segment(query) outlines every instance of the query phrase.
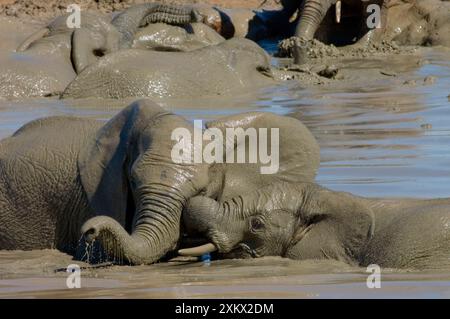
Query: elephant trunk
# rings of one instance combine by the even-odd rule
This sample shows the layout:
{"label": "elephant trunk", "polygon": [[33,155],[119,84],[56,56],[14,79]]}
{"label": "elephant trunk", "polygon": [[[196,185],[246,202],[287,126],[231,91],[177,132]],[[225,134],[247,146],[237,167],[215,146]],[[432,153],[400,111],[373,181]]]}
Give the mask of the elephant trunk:
{"label": "elephant trunk", "polygon": [[299,38],[300,42],[300,47],[298,44],[294,49],[294,62],[297,64],[301,64],[305,62],[306,55],[306,51],[304,47],[306,43],[312,40],[317,30],[325,16],[328,10],[333,3],[333,1],[311,0],[306,0],[303,7],[295,33],[295,36]]}
{"label": "elephant trunk", "polygon": [[123,12],[113,19],[112,23],[117,29],[121,35],[119,47],[122,49],[131,47],[134,36],[140,26],[144,26],[150,23],[164,23],[178,25],[189,24],[187,23],[195,22],[200,18],[196,11],[191,8],[177,5],[173,5],[156,3],[146,3],[139,5],[133,6]]}
{"label": "elephant trunk", "polygon": [[331,1],[306,0],[297,26],[295,35],[300,38],[306,40],[313,40],[314,35],[325,16],[332,3]]}
{"label": "elephant trunk", "polygon": [[143,192],[140,196],[133,224],[133,230],[131,235],[115,220],[106,216],[97,216],[87,221],[82,228],[82,233],[85,235],[85,239],[89,242],[94,238],[99,239],[106,253],[117,261],[121,263],[125,261],[133,265],[146,264],[150,264],[157,261],[168,252],[176,248],[180,232],[179,227],[183,202],[176,193],[165,190],[157,192],[153,191]]}

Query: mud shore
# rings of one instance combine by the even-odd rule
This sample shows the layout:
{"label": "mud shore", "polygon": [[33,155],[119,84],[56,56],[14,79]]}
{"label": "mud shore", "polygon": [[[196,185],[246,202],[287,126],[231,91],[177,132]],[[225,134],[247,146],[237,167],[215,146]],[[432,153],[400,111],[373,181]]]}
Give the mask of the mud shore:
{"label": "mud shore", "polygon": [[[105,13],[115,11],[121,10],[128,7],[133,4],[149,2],[145,0],[99,0],[95,1],[89,0],[6,0],[0,0],[0,15],[23,17],[31,16],[38,19],[45,19],[64,14],[68,5],[75,3],[79,5],[82,10],[97,10]],[[158,2],[179,4],[192,3],[200,3],[210,5],[219,6],[225,8],[248,8],[255,9],[263,5],[264,8],[275,8],[279,7],[276,0],[186,0],[161,0]]]}

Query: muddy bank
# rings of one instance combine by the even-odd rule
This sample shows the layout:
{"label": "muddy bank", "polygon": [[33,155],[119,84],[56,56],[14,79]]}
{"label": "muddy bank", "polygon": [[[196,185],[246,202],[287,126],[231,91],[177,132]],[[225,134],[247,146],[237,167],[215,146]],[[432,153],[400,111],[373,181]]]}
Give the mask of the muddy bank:
{"label": "muddy bank", "polygon": [[[133,4],[145,3],[150,1],[144,0],[100,0],[96,1],[88,0],[35,0],[31,1],[27,0],[0,0],[0,15],[20,17],[27,17],[31,16],[37,18],[46,19],[66,13],[67,6],[74,3],[78,4],[82,10],[95,10],[106,13],[123,10]],[[218,6],[225,8],[245,8],[256,9],[265,1],[261,0],[161,0],[158,2],[176,4],[204,4]],[[264,8],[275,8],[280,7],[275,0],[269,0],[264,2]]]}

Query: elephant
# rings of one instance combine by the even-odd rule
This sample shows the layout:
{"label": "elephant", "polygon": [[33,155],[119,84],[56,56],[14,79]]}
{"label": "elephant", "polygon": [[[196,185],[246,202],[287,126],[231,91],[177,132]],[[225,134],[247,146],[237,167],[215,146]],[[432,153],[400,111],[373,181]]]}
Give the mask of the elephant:
{"label": "elephant", "polygon": [[102,57],[98,62],[91,65],[78,75],[67,87],[61,97],[66,98],[84,98],[88,97],[109,98],[148,97],[156,98],[167,97],[188,98],[203,96],[227,95],[253,88],[272,85],[276,83],[276,79],[271,69],[270,58],[264,50],[251,40],[234,38],[215,45],[208,46],[189,52],[162,52],[137,49],[122,50]]}
{"label": "elephant", "polygon": [[428,46],[433,45],[440,45],[450,47],[450,3],[438,0],[419,1],[409,0],[399,0],[395,1],[391,0],[389,3],[387,20],[389,21],[386,32],[386,38],[397,42],[402,45],[423,45]]}
{"label": "elephant", "polygon": [[405,198],[401,199],[365,198],[346,193],[329,190],[312,182],[278,182],[250,193],[240,194],[231,198],[219,199],[209,196],[196,196],[189,200],[183,213],[183,223],[190,226],[186,231],[190,237],[202,238],[209,243],[197,247],[182,249],[178,253],[187,256],[195,256],[218,251],[218,258],[256,258],[266,256],[279,256],[296,260],[314,259],[319,260],[336,260],[355,266],[367,266],[375,264],[381,267],[401,269],[450,269],[450,198],[425,200]]}
{"label": "elephant", "polygon": [[119,45],[120,49],[126,49],[131,47],[136,33],[139,27],[143,27],[152,23],[163,23],[175,25],[185,25],[194,22],[200,22],[201,18],[196,10],[191,6],[168,5],[156,2],[151,2],[132,6],[121,13],[112,20],[112,24],[116,27],[120,35]]}
{"label": "elephant", "polygon": [[[50,117],[36,120],[26,124],[11,136],[0,142],[0,249],[19,249],[24,250],[54,248],[81,259],[86,243],[99,243],[107,258],[115,263],[136,265],[153,263],[193,242],[185,235],[181,216],[188,199],[198,195],[219,196],[231,196],[277,182],[290,181],[313,181],[319,162],[319,148],[309,130],[297,119],[261,112],[247,113],[224,118],[208,123],[207,127],[223,130],[227,127],[244,129],[279,128],[279,140],[272,145],[279,145],[284,149],[279,155],[279,170],[272,174],[260,175],[260,164],[216,162],[180,162],[174,160],[173,148],[181,143],[183,151],[189,152],[197,146],[193,142],[173,136],[174,130],[182,129],[195,135],[194,125],[183,118],[165,110],[149,100],[138,100],[124,109],[105,124],[97,120],[65,116]],[[237,150],[247,147],[245,139],[233,138],[230,144],[223,141],[223,148]]]}
{"label": "elephant", "polygon": [[[287,16],[293,16],[298,9],[299,11],[295,35],[299,39],[293,49],[294,63],[299,64],[307,63],[307,58],[306,54],[310,41],[317,37],[321,40],[327,43],[333,43],[340,46],[353,44],[354,39],[357,39],[357,46],[366,46],[371,42],[381,40],[386,28],[387,20],[387,1],[381,0],[364,1],[360,0],[307,0],[303,1],[295,0],[282,0],[282,4]],[[368,7],[371,5],[377,5],[379,9],[379,25],[375,26],[369,26],[367,22],[374,12]]]}
{"label": "elephant", "polygon": [[117,46],[114,39],[118,40],[119,35],[110,24],[109,18],[100,14],[89,12],[82,12],[80,20],[82,28],[78,29],[69,28],[66,23],[69,15],[65,15],[57,17],[45,27],[38,30],[27,38],[1,65],[1,78],[0,95],[4,97],[17,97],[48,96],[60,94],[65,88],[76,76],[78,50],[87,43],[82,39],[87,35],[94,42],[88,45],[95,47],[105,46],[112,49]]}
{"label": "elephant", "polygon": [[[177,243],[179,230],[178,223],[185,200],[198,192],[207,180],[207,169],[202,165],[175,164],[170,160],[173,141],[169,139],[172,131],[180,126],[192,131],[191,125],[184,119],[166,111],[150,101],[135,101],[104,125],[100,121],[70,117],[52,117],[36,120],[27,124],[0,144],[0,249],[32,249],[55,248],[70,253],[75,252],[83,223],[90,218],[91,222],[99,221],[97,214],[108,214],[109,218],[102,225],[121,238],[115,247],[115,257],[123,258],[131,263],[150,263],[156,261]],[[124,229],[131,230],[129,235]]]}

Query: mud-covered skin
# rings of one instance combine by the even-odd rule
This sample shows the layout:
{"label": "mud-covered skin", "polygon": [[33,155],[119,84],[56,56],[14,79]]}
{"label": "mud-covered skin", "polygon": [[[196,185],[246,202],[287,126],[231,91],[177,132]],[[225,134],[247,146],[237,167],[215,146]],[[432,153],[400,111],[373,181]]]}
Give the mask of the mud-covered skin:
{"label": "mud-covered skin", "polygon": [[298,260],[317,259],[330,259],[342,261],[352,265],[366,266],[373,263],[385,268],[450,269],[450,199],[421,200],[413,199],[370,199],[358,197],[348,193],[331,191],[312,183],[275,183],[250,194],[239,195],[224,201],[218,201],[205,197],[195,197],[190,200],[183,215],[184,222],[195,235],[205,237],[217,247],[220,258],[254,258],[266,256],[280,256]]}
{"label": "mud-covered skin", "polygon": [[446,1],[434,0],[421,1],[413,0],[390,0],[388,6],[388,14],[387,19],[388,23],[386,33],[386,38],[394,40],[400,44],[411,45],[441,45],[450,47],[450,2]]}
{"label": "mud-covered skin", "polygon": [[207,46],[218,44],[226,40],[221,35],[203,23],[191,23],[186,26],[174,26],[161,23],[153,23],[138,30],[134,37],[132,48],[137,49],[142,49],[158,51],[184,51],[182,52],[192,51]]}
{"label": "mud-covered skin", "polygon": [[[346,18],[344,10],[340,25],[334,21],[334,6],[331,7],[314,34],[314,40],[305,40],[295,36],[282,41],[277,55],[295,57],[297,63],[313,64],[318,41],[334,44],[318,53],[325,58],[324,51],[330,50],[329,57],[342,56],[351,57],[360,54],[365,57],[379,51],[388,52],[390,47],[399,45],[412,46],[420,45],[424,46],[437,45],[450,46],[450,5],[449,1],[431,0],[422,1],[408,0],[391,0],[383,2],[382,28],[373,30],[361,38],[359,35],[364,28],[354,28],[349,33],[345,28],[349,25],[345,21],[358,16],[354,14]],[[357,6],[346,8],[344,1],[341,9],[351,12],[358,8]],[[348,45],[351,38],[359,41],[354,44]],[[391,54],[401,53],[402,50],[394,50]],[[292,9],[287,8],[283,10],[290,14]],[[312,28],[306,28],[310,37]],[[295,3],[287,0],[285,5]]]}
{"label": "mud-covered skin", "polygon": [[271,74],[270,59],[263,49],[250,40],[234,38],[214,46],[210,46],[189,52],[159,52],[135,49],[125,50],[111,54],[102,58],[99,62],[88,67],[68,86],[61,97],[65,98],[101,97],[108,98],[143,97],[175,97],[179,98],[188,97],[223,95],[231,94],[252,88],[269,85],[276,83]]}
{"label": "mud-covered skin", "polygon": [[[179,222],[184,201],[199,192],[207,183],[207,170],[204,164],[175,164],[171,158],[171,151],[176,142],[171,139],[171,132],[177,128],[184,127],[193,133],[193,125],[180,117],[165,111],[148,99],[133,103],[104,125],[100,121],[69,117],[52,117],[31,122],[23,127],[11,137],[0,142],[0,249],[32,249],[55,248],[74,254],[82,228],[88,238],[97,237],[108,254],[119,262],[135,264],[155,262],[176,246],[179,238]],[[130,199],[135,199],[131,206]]]}
{"label": "mud-covered skin", "polygon": [[57,17],[45,27],[39,28],[20,44],[15,51],[10,53],[0,64],[0,97],[24,97],[56,95],[61,93],[65,88],[76,76],[73,59],[76,55],[71,50],[84,49],[85,42],[80,37],[73,46],[73,33],[82,30],[90,39],[89,47],[105,47],[105,39],[109,39],[109,35],[114,35],[114,31],[109,22],[109,18],[100,14],[89,12],[83,12],[81,16],[81,29],[72,29],[67,27],[66,21],[68,15]]}
{"label": "mud-covered skin", "polygon": [[[356,38],[358,46],[366,46],[371,42],[381,40],[386,26],[386,1],[382,0],[363,1],[359,0],[346,0],[342,1],[332,0],[286,0],[282,1],[284,10],[289,17],[299,10],[295,35],[300,40],[294,45],[293,54],[295,64],[302,64],[308,62],[307,51],[310,43],[313,39],[317,38],[327,43],[333,43],[339,45],[350,45]],[[367,12],[367,7],[372,4],[376,4],[380,9],[380,28],[370,27],[367,24],[367,20],[372,12]],[[339,2],[341,6],[342,17],[339,13],[339,23],[337,17],[335,5]]]}
{"label": "mud-covered skin", "polygon": [[120,38],[119,47],[122,49],[131,47],[135,34],[139,28],[147,25],[151,23],[164,23],[176,25],[184,25],[193,22],[197,22],[197,16],[195,10],[191,7],[164,4],[156,2],[154,3],[147,3],[139,5],[135,5],[125,10],[113,19],[112,23],[117,29],[121,35]]}

